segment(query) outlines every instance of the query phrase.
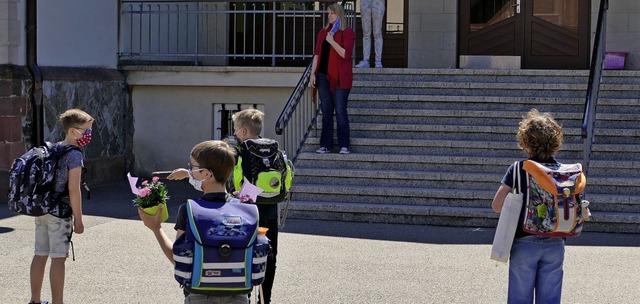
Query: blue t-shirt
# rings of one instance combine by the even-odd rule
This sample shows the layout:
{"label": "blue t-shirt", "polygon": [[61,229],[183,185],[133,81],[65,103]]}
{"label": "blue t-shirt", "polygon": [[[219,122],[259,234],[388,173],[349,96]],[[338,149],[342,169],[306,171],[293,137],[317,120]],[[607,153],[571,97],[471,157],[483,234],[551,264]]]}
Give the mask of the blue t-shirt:
{"label": "blue t-shirt", "polygon": [[[69,151],[59,159],[55,179],[54,191],[58,193],[66,193],[68,194],[61,198],[63,202],[70,206],[70,202],[67,189],[68,189],[68,181],[69,171],[76,168],[83,167],[83,155],[81,151],[74,149]],[[53,215],[58,217],[62,217],[61,213],[65,213],[65,210],[61,210],[54,207],[49,213]],[[61,143],[57,143],[63,147]]]}

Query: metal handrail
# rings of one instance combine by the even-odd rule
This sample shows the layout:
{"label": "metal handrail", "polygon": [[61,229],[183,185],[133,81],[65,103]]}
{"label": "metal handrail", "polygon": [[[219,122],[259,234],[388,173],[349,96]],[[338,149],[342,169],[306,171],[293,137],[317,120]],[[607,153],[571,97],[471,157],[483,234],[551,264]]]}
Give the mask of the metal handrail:
{"label": "metal handrail", "polygon": [[306,0],[302,1],[282,0],[232,1],[218,0],[120,0],[119,37],[119,61],[126,63],[139,63],[164,62],[181,65],[263,65],[304,66],[313,55],[313,49],[309,46],[315,43],[316,27],[326,22],[326,6],[334,2],[330,0]]}
{"label": "metal handrail", "polygon": [[586,175],[589,168],[591,154],[594,138],[596,109],[600,87],[602,80],[602,74],[606,45],[606,31],[607,15],[609,0],[601,0],[598,18],[591,63],[588,86],[585,103],[581,133],[583,140],[584,147],[583,156],[583,169]]}
{"label": "metal handrail", "polygon": [[[312,63],[310,63],[303,73],[294,90],[282,111],[275,126],[275,133],[283,136],[281,142],[281,148],[285,150],[290,159],[295,163],[304,145],[312,130],[317,130],[317,119],[320,111],[319,104],[320,101],[315,101],[309,86]],[[343,0],[341,4],[345,9],[347,24],[354,28],[356,18],[355,5],[355,1],[351,1]],[[346,3],[354,5],[349,8]]]}

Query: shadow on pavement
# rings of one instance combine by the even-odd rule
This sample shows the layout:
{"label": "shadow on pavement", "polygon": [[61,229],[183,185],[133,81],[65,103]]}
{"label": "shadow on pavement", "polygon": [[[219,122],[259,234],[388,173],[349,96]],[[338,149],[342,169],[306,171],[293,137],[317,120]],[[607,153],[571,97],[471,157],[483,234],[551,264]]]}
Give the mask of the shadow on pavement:
{"label": "shadow on pavement", "polygon": [[[343,222],[288,219],[281,232],[334,237],[340,237],[364,239],[437,244],[470,244],[487,245],[492,244],[495,228],[450,227],[419,225],[387,224]],[[621,234],[589,232],[585,232],[579,237],[568,239],[566,244],[572,246],[606,246],[629,247],[640,247],[640,237],[636,234]]]}

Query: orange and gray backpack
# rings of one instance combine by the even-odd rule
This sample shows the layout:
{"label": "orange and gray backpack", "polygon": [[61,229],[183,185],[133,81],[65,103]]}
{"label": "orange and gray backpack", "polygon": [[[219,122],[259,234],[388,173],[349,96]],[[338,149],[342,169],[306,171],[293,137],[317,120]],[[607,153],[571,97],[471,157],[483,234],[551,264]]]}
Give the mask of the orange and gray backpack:
{"label": "orange and gray backpack", "polygon": [[542,164],[531,160],[527,160],[522,163],[526,174],[528,190],[525,194],[525,208],[523,226],[523,231],[532,234],[555,237],[574,237],[580,235],[584,222],[589,216],[583,213],[582,203],[589,203],[580,199],[586,185],[586,178],[579,163],[573,164]]}

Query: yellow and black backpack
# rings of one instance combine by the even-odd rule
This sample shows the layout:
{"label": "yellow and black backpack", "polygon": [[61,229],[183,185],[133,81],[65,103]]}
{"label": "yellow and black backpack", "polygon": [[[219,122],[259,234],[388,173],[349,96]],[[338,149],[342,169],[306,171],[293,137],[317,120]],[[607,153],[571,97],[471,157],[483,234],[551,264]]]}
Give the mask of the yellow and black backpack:
{"label": "yellow and black backpack", "polygon": [[280,150],[278,142],[272,139],[264,138],[248,139],[236,146],[238,156],[233,176],[234,187],[236,191],[240,191],[245,177],[249,182],[262,189],[264,192],[259,195],[256,203],[277,203],[282,202],[288,198],[293,176],[292,163],[288,160],[284,151]]}

